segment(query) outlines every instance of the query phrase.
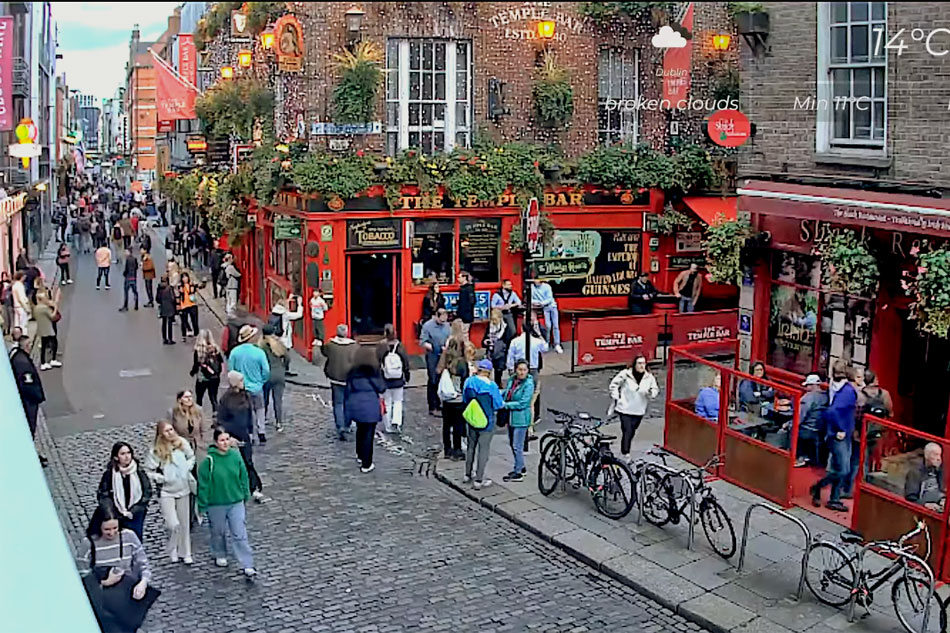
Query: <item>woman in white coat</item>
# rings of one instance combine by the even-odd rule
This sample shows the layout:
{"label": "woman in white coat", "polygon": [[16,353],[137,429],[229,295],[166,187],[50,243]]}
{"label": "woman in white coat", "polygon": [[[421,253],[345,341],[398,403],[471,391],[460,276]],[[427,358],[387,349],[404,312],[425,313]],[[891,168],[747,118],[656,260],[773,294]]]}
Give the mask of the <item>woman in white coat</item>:
{"label": "woman in white coat", "polygon": [[159,503],[168,533],[167,553],[172,563],[177,563],[180,555],[187,566],[193,563],[190,534],[190,512],[191,496],[196,490],[196,482],[191,473],[195,463],[195,455],[190,443],[180,436],[169,421],[161,420],[157,425],[154,444],[145,462],[146,471],[153,482],[162,486]]}
{"label": "woman in white coat", "polygon": [[622,429],[621,452],[624,457],[629,457],[630,448],[636,432],[647,410],[648,401],[656,397],[659,391],[655,377],[647,369],[646,358],[641,355],[636,357],[631,365],[620,372],[614,377],[609,386],[609,392],[613,401],[612,408],[620,417]]}
{"label": "woman in white coat", "polygon": [[[287,350],[293,349],[293,322],[303,317],[303,302],[299,296],[291,294],[287,299],[281,300],[273,306],[268,324]],[[288,362],[286,376],[296,376],[297,374],[291,371]],[[291,303],[295,306],[293,312],[288,308]]]}

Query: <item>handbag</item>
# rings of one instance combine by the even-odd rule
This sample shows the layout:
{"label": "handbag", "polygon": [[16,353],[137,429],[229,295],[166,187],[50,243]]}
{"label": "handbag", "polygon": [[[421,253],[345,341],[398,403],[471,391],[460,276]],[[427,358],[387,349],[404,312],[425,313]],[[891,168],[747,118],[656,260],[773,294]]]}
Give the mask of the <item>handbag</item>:
{"label": "handbag", "polygon": [[442,371],[438,385],[437,394],[443,402],[457,400],[460,395],[457,390],[452,376],[448,369]]}
{"label": "handbag", "polygon": [[387,413],[387,410],[385,402],[383,398],[379,398],[380,409],[381,415],[385,417]]}
{"label": "handbag", "polygon": [[61,320],[62,316],[60,312],[58,311],[57,311],[52,315],[51,320],[53,323],[57,323]]}
{"label": "handbag", "polygon": [[507,427],[510,421],[510,416],[511,412],[508,408],[503,408],[496,411],[496,425],[501,428]]}

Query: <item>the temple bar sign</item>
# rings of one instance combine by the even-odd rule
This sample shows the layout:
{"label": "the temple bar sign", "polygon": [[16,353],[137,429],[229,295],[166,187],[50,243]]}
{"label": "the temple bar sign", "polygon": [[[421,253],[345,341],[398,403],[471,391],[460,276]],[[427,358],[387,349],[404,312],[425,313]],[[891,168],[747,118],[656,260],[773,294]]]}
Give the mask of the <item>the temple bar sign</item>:
{"label": "the temple bar sign", "polygon": [[[506,193],[493,200],[480,200],[474,195],[446,200],[443,195],[413,196],[401,196],[399,208],[404,209],[439,209],[448,207],[455,208],[508,207],[517,206],[515,193]],[[546,207],[582,206],[584,202],[584,193],[575,191],[565,192],[547,192],[543,194],[542,204]]]}
{"label": "the temple bar sign", "polygon": [[523,6],[502,10],[486,19],[493,27],[504,30],[504,39],[521,40],[538,40],[537,21],[554,21],[556,25],[554,40],[561,42],[566,41],[568,34],[582,34],[586,28],[587,20],[581,16],[551,9],[549,2],[528,2]]}

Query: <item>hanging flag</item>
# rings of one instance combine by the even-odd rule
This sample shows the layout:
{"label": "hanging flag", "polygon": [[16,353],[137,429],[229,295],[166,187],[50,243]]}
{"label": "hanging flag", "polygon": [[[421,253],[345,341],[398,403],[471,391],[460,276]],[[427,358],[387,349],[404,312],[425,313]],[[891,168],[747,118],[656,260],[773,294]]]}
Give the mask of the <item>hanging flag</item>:
{"label": "hanging flag", "polygon": [[[672,29],[671,35],[678,36],[679,40],[675,46],[667,48],[663,60],[663,105],[669,104],[672,109],[686,109],[691,81],[690,75],[692,51],[692,37],[694,17],[694,3],[690,2],[687,7],[678,29]],[[683,32],[690,34],[690,37],[685,37]]]}
{"label": "hanging flag", "polygon": [[191,83],[182,78],[178,73],[154,52],[150,51],[153,58],[155,71],[157,92],[157,119],[161,121],[188,120],[197,118],[194,107],[197,88]]}
{"label": "hanging flag", "polygon": [[187,82],[193,85],[197,85],[197,53],[193,34],[179,34],[178,38],[179,46],[179,65],[181,77]]}

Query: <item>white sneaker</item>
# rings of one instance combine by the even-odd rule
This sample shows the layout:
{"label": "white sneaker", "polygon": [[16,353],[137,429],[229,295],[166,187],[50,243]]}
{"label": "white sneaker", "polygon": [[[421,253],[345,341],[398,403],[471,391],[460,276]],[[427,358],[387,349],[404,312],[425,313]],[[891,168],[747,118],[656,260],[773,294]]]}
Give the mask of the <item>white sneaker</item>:
{"label": "white sneaker", "polygon": [[215,565],[219,567],[227,567],[228,563],[227,559],[225,558],[217,558],[215,561]]}
{"label": "white sneaker", "polygon": [[462,483],[466,485],[471,483],[473,481],[472,480],[471,476],[465,475],[467,476],[463,477]]}
{"label": "white sneaker", "polygon": [[246,578],[250,579],[255,577],[257,575],[257,571],[253,568],[244,568],[243,572]]}
{"label": "white sneaker", "polygon": [[564,351],[562,346],[560,345],[556,345],[555,348],[555,352],[559,354],[563,354]]}
{"label": "white sneaker", "polygon": [[62,280],[60,284],[61,286],[65,286],[67,283],[67,281],[63,280]]}
{"label": "white sneaker", "polygon": [[361,468],[361,472],[365,474],[372,472],[375,468],[375,464],[373,463],[367,468]]}
{"label": "white sneaker", "polygon": [[69,284],[73,284],[75,282],[71,279],[70,279],[66,282]]}
{"label": "white sneaker", "polygon": [[264,499],[264,496],[262,492],[258,490],[257,490],[252,493],[253,500],[254,499],[257,503],[262,503]]}
{"label": "white sneaker", "polygon": [[42,363],[40,369],[43,371],[49,370],[53,367],[48,363]]}
{"label": "white sneaker", "polygon": [[185,565],[192,565],[193,561],[192,557],[188,556],[187,556],[183,558],[183,561]]}
{"label": "white sneaker", "polygon": [[476,481],[473,486],[475,490],[480,490],[489,487],[492,483],[491,479],[486,479],[480,482]]}
{"label": "white sneaker", "polygon": [[52,360],[49,364],[53,367],[62,367],[62,363],[61,362],[56,360]]}
{"label": "white sneaker", "polygon": [[176,554],[174,555],[170,555],[170,561],[173,563],[178,563],[179,559],[178,555]]}

